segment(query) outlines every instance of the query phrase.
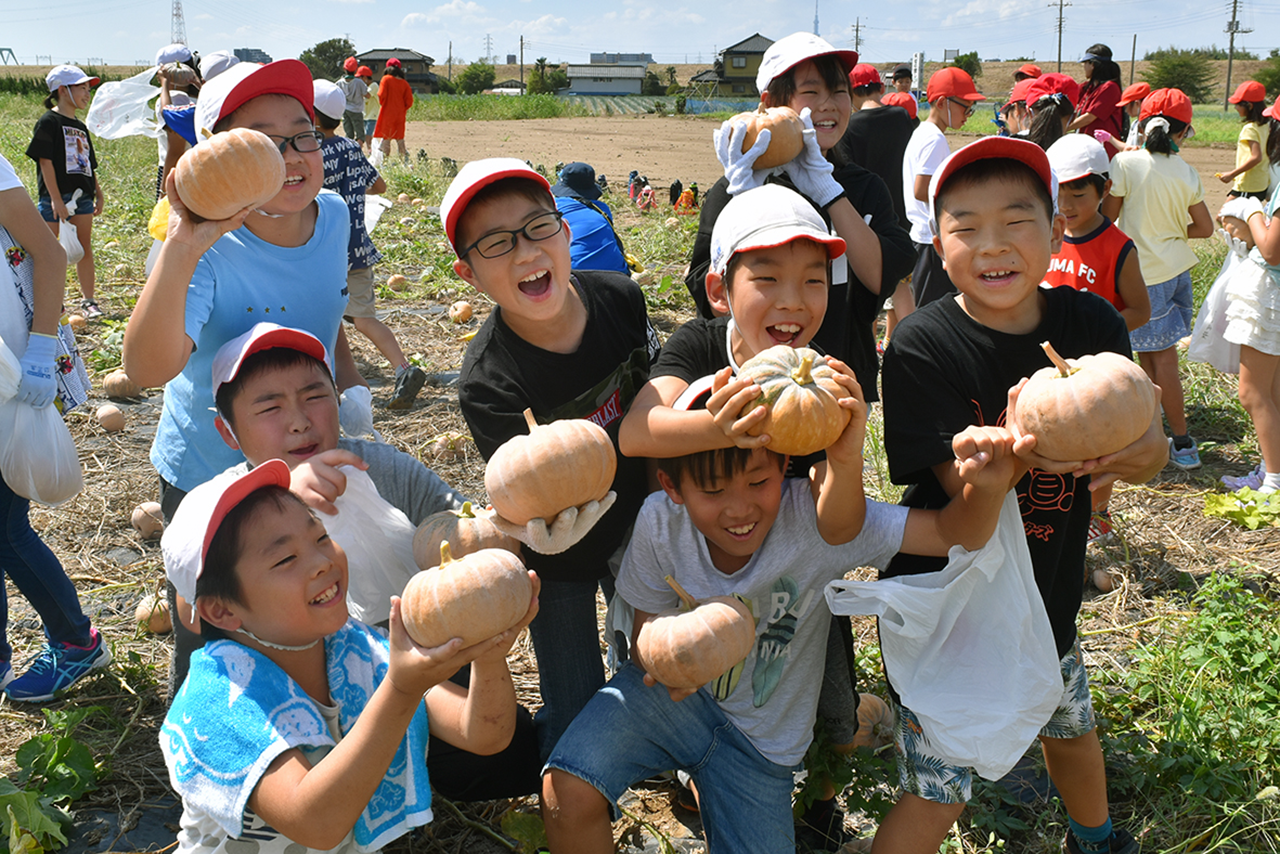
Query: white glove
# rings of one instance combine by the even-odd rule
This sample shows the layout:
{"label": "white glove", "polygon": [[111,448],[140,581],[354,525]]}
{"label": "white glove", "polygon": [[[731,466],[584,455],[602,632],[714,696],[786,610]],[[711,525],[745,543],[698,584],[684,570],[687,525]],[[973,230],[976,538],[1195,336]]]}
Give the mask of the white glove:
{"label": "white glove", "polygon": [[1224,228],[1220,228],[1216,231],[1226,245],[1229,251],[1236,255],[1238,258],[1243,259],[1248,255],[1250,247],[1245,241],[1232,235]]}
{"label": "white glove", "polygon": [[46,334],[30,333],[26,350],[20,361],[21,371],[21,380],[15,399],[36,409],[43,409],[53,402],[57,388],[55,376],[57,337]]}
{"label": "white glove", "polygon": [[843,187],[833,177],[833,164],[823,156],[816,139],[816,132],[813,127],[810,108],[806,107],[799,113],[804,126],[804,147],[799,155],[787,165],[787,174],[797,189],[824,209],[844,193]]}
{"label": "white glove", "polygon": [[772,133],[766,129],[760,132],[754,144],[744,153],[742,149],[747,129],[746,123],[741,121],[734,123],[727,119],[714,134],[714,140],[717,158],[725,170],[725,175],[729,182],[728,191],[732,196],[760,186],[774,170],[768,169],[757,170],[753,168],[755,161],[767,150]]}
{"label": "white glove", "polygon": [[591,501],[578,507],[571,507],[558,514],[549,527],[545,519],[535,518],[523,526],[514,524],[487,507],[490,521],[503,533],[520,541],[538,553],[550,555],[562,553],[581,540],[613,505],[616,499],[616,492],[611,490],[600,501]]}
{"label": "white glove", "polygon": [[358,438],[371,434],[376,441],[381,441],[381,436],[373,426],[371,390],[367,386],[355,385],[343,392],[340,397],[339,420],[343,433],[350,438]]}
{"label": "white glove", "polygon": [[1246,196],[1239,196],[1228,200],[1221,208],[1218,216],[1232,216],[1246,222],[1253,214],[1266,213],[1260,200]]}

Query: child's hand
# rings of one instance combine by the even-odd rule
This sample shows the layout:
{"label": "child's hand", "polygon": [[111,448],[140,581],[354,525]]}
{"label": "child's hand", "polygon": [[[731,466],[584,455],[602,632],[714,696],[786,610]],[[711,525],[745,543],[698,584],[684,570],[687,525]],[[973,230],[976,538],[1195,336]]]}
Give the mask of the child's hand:
{"label": "child's hand", "polygon": [[1087,461],[1057,461],[1042,456],[1036,453],[1036,437],[1021,430],[1016,417],[1018,396],[1029,379],[1025,377],[1009,390],[1007,408],[1007,425],[1015,439],[1013,450],[1017,457],[1033,468],[1052,473],[1066,473],[1080,471]]}
{"label": "child's hand", "polygon": [[[505,633],[486,639],[468,647],[463,647],[461,638],[456,637],[435,648],[421,647],[410,638],[403,625],[400,597],[392,596],[391,604],[389,643],[390,653],[389,671],[386,678],[397,691],[409,697],[420,699],[431,688],[448,679],[464,666],[509,641]],[[519,633],[511,633],[511,640]]]}
{"label": "child's hand", "polygon": [[523,618],[514,626],[499,635],[499,643],[491,650],[484,652],[476,658],[477,662],[489,661],[505,663],[506,657],[522,630],[529,625],[539,611],[539,605],[540,579],[534,571],[529,569],[528,573],[532,587],[532,593],[529,608]]}
{"label": "child's hand", "polygon": [[346,489],[346,476],[337,467],[350,465],[365,471],[369,465],[353,452],[337,448],[314,455],[292,470],[290,489],[310,507],[328,515],[336,515],[338,510],[334,502]]}
{"label": "child's hand", "polygon": [[735,446],[750,449],[766,445],[770,439],[766,433],[755,437],[747,432],[760,424],[768,413],[765,405],[750,406],[761,394],[761,388],[748,378],[734,378],[732,368],[727,367],[716,373],[712,386],[713,392],[706,405],[707,411],[712,414],[714,422]]}
{"label": "child's hand", "polygon": [[165,244],[186,244],[201,255],[208,250],[222,235],[239,228],[254,208],[246,207],[224,220],[205,220],[187,209],[177,193],[176,186],[176,169],[166,177],[165,188],[170,204],[170,214]]}
{"label": "child's hand", "polygon": [[868,409],[860,386],[852,370],[843,362],[835,358],[827,357],[827,365],[833,369],[835,382],[840,385],[848,395],[839,399],[839,405],[851,413],[851,417],[845,429],[835,443],[826,450],[827,459],[831,464],[842,465],[860,463],[864,446]]}
{"label": "child's hand", "polygon": [[767,129],[760,131],[754,144],[744,152],[743,147],[747,130],[746,121],[735,122],[731,119],[725,121],[713,136],[717,158],[724,169],[729,185],[727,189],[731,196],[762,185],[772,170],[753,169],[755,161],[768,149],[771,133]]}
{"label": "child's hand", "polygon": [[65,222],[69,220],[70,216],[70,212],[65,203],[58,194],[51,194],[50,198],[52,210],[57,220]]}
{"label": "child's hand", "polygon": [[1234,180],[1234,176],[1218,172],[1213,175],[1222,183],[1227,184],[1231,184]]}
{"label": "child's hand", "polygon": [[1016,461],[1013,448],[1015,440],[1011,431],[1006,428],[971,426],[953,437],[952,448],[958,463],[957,472],[962,481],[978,487],[990,487],[1006,491],[1010,488]]}
{"label": "child's hand", "polygon": [[100,184],[96,187],[95,196],[95,204],[92,215],[97,216],[101,214],[105,204],[105,195]]}

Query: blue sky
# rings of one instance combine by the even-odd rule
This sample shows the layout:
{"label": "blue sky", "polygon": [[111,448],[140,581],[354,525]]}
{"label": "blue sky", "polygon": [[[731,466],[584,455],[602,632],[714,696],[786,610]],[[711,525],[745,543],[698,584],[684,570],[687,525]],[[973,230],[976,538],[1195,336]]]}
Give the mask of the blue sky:
{"label": "blue sky", "polygon": [[[813,8],[803,0],[737,0],[732,21],[714,4],[646,0],[461,0],[414,2],[407,0],[183,0],[188,41],[200,51],[256,46],[279,58],[293,55],[323,39],[347,35],[359,49],[400,46],[422,51],[444,65],[452,39],[454,56],[471,61],[486,54],[486,34],[499,61],[519,51],[519,37],[524,35],[526,63],[542,55],[554,61],[586,62],[591,51],[650,52],[659,63],[710,62],[716,51],[757,31],[774,38],[813,27]],[[876,63],[905,60],[917,49],[940,61],[944,49],[977,50],[983,58],[1035,57],[1042,65],[1057,58],[1056,10],[1044,0],[918,0],[910,4],[827,3],[819,8],[821,34],[839,47],[853,46],[855,18],[861,17],[863,58]],[[101,60],[113,65],[153,58],[156,48],[169,42],[171,0],[0,0],[0,46],[11,47],[22,63]],[[1230,0],[1073,0],[1067,8],[1062,48],[1064,60],[1076,61],[1084,48],[1097,40],[1110,44],[1118,59],[1129,55],[1134,32],[1138,33],[1138,52],[1170,44],[1182,46],[1225,45]],[[1241,27],[1255,30],[1236,41],[1262,55],[1280,43],[1280,0],[1242,0]]]}

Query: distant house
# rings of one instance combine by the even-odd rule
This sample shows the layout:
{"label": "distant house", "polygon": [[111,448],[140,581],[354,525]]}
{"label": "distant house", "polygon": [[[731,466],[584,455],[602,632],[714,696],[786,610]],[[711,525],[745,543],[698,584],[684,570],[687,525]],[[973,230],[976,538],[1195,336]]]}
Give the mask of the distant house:
{"label": "distant house", "polygon": [[254,62],[264,64],[272,62],[272,57],[260,49],[254,48],[236,48],[233,52],[236,58],[245,62]]}
{"label": "distant house", "polygon": [[698,79],[712,73],[716,75],[716,96],[725,99],[756,99],[759,95],[755,81],[764,54],[774,41],[757,33],[744,40],[724,49],[715,63],[713,72],[702,72],[694,77],[692,82],[710,82]]}
{"label": "distant house", "polygon": [[405,79],[411,86],[414,92],[420,94],[433,94],[439,92],[438,76],[430,71],[435,59],[431,57],[410,49],[398,48],[369,50],[355,55],[361,65],[368,66],[373,72],[375,80],[380,78],[385,70],[386,62],[393,57],[400,60]]}
{"label": "distant house", "polygon": [[594,65],[639,65],[646,66],[655,62],[651,53],[615,53],[603,52],[590,54],[590,63]]}
{"label": "distant house", "polygon": [[508,79],[496,82],[490,89],[485,90],[485,94],[512,95],[523,95],[526,87],[520,80],[513,78]]}
{"label": "distant house", "polygon": [[569,80],[568,94],[610,95],[641,95],[646,70],[644,65],[609,65],[597,64],[577,65],[571,64],[566,67]]}

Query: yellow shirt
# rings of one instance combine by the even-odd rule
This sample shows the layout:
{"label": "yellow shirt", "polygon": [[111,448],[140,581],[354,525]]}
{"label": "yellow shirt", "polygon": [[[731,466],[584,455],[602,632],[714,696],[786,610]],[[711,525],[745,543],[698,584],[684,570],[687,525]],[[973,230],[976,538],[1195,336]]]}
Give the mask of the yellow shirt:
{"label": "yellow shirt", "polygon": [[1188,243],[1187,230],[1190,219],[1189,209],[1204,200],[1203,185],[1196,170],[1177,155],[1154,154],[1146,150],[1120,152],[1111,161],[1112,194],[1124,200],[1116,225],[1132,238],[1138,251],[1141,271],[1148,286],[1164,283],[1195,266],[1198,259]]}
{"label": "yellow shirt", "polygon": [[1269,135],[1269,123],[1260,123],[1248,122],[1243,125],[1238,138],[1236,161],[1237,168],[1251,157],[1251,142],[1258,144],[1262,157],[1259,163],[1247,171],[1236,176],[1232,188],[1235,192],[1248,193],[1267,191],[1269,183],[1269,163],[1266,152]]}

